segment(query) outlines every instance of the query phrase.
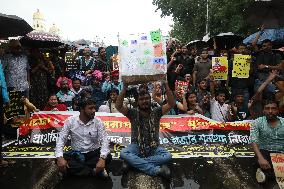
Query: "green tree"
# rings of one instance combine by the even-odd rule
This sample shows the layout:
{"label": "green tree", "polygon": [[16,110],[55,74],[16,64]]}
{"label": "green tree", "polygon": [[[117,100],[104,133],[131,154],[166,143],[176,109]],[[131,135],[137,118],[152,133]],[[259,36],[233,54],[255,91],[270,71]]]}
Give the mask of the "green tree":
{"label": "green tree", "polygon": [[[186,42],[197,39],[201,39],[206,34],[207,6],[206,8],[207,0],[182,0],[184,1],[176,0],[153,0],[153,4],[157,6],[162,12],[162,16],[172,16],[174,20],[173,30],[169,33],[173,37],[175,37],[184,42]],[[208,23],[210,35],[213,36],[219,33],[224,32],[232,32],[241,35],[246,35],[254,31],[255,31],[254,27],[248,25],[245,18],[246,16],[245,9],[255,0],[208,0],[209,10],[209,21]]]}

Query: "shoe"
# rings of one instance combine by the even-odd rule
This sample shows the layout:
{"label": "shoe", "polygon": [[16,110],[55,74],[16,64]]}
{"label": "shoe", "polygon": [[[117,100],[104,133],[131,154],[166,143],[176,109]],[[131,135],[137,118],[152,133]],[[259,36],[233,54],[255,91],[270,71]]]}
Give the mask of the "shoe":
{"label": "shoe", "polygon": [[167,179],[170,179],[171,177],[171,172],[169,168],[167,167],[169,166],[163,165],[159,168],[161,169],[158,171],[158,175]]}
{"label": "shoe", "polygon": [[106,170],[105,169],[102,171],[98,173],[96,173],[95,167],[93,170],[93,175],[101,178],[109,178],[109,176]]}
{"label": "shoe", "polygon": [[130,168],[129,164],[124,161],[123,162],[122,167],[121,171],[122,169],[122,173],[124,173],[128,172]]}
{"label": "shoe", "polygon": [[265,173],[260,169],[262,168],[258,168],[256,172],[256,179],[258,183],[264,183],[266,181],[266,177]]}

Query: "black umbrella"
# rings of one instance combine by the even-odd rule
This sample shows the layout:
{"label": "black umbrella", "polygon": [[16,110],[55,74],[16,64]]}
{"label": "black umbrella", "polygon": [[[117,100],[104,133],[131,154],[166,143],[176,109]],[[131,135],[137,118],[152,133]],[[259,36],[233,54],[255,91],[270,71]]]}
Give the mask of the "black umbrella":
{"label": "black umbrella", "polygon": [[0,38],[5,38],[12,37],[23,36],[28,33],[32,31],[33,29],[25,20],[17,16],[13,15],[9,15],[1,14],[0,12]]}
{"label": "black umbrella", "polygon": [[210,38],[207,42],[210,47],[213,47],[214,44],[214,40],[213,40],[215,37],[217,48],[220,49],[230,49],[236,46],[237,44],[242,43],[242,42],[244,38],[241,36],[235,34],[231,32],[226,32],[228,33],[221,33],[217,35]]}
{"label": "black umbrella", "polygon": [[192,47],[196,47],[198,49],[202,49],[208,47],[208,46],[207,42],[200,40],[193,40],[195,41],[191,41],[187,44],[187,48],[190,49]]}
{"label": "black umbrella", "polygon": [[247,20],[250,23],[254,25],[260,26],[260,25],[264,24],[265,28],[277,28],[284,27],[284,1],[282,0],[273,0],[269,1],[265,0],[267,1],[257,1],[253,3],[248,7],[247,11],[248,15]]}
{"label": "black umbrella", "polygon": [[29,33],[28,33],[25,37],[21,38],[20,41],[22,45],[28,47],[45,48],[49,48],[58,47],[64,44],[58,35],[47,32],[41,31],[33,31]]}

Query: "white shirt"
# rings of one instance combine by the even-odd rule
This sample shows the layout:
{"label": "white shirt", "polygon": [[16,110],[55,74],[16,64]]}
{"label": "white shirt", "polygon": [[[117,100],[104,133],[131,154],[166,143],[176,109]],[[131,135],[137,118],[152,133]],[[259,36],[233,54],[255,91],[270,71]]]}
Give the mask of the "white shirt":
{"label": "white shirt", "polygon": [[109,151],[109,146],[108,135],[106,131],[102,121],[98,118],[95,117],[85,125],[79,118],[79,116],[73,116],[68,118],[65,122],[63,127],[59,134],[56,144],[55,153],[55,157],[63,157],[63,149],[66,142],[69,134],[70,134],[71,138],[71,144],[72,150],[80,151],[82,153],[86,153],[97,149],[101,146],[101,155],[105,156],[109,154],[110,150]]}
{"label": "white shirt", "polygon": [[228,117],[228,112],[229,114],[228,108],[228,104],[226,104],[220,105],[218,101],[214,100],[216,99],[214,98],[210,100],[210,108],[211,118],[216,121],[225,122],[227,121]]}

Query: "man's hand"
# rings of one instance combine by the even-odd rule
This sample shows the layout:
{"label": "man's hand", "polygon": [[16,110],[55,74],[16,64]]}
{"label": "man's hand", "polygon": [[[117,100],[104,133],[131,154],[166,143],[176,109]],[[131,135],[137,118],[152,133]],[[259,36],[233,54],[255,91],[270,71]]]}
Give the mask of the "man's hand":
{"label": "man's hand", "polygon": [[105,166],[105,160],[101,158],[100,158],[96,165],[96,170],[95,168],[96,171],[95,172],[96,174],[104,170]]}
{"label": "man's hand", "polygon": [[269,163],[266,159],[263,158],[259,158],[258,161],[259,164],[262,169],[266,170],[267,169],[271,169],[271,167]]}
{"label": "man's hand", "polygon": [[258,69],[261,70],[265,69],[266,67],[267,66],[263,64],[259,64],[261,65],[258,65]]}
{"label": "man's hand", "polygon": [[183,69],[183,65],[181,64],[179,64],[176,69],[175,72],[178,73]]}
{"label": "man's hand", "polygon": [[68,168],[69,168],[67,161],[62,157],[59,157],[57,160],[57,164],[59,168],[60,172],[61,172],[65,173],[67,169]]}

